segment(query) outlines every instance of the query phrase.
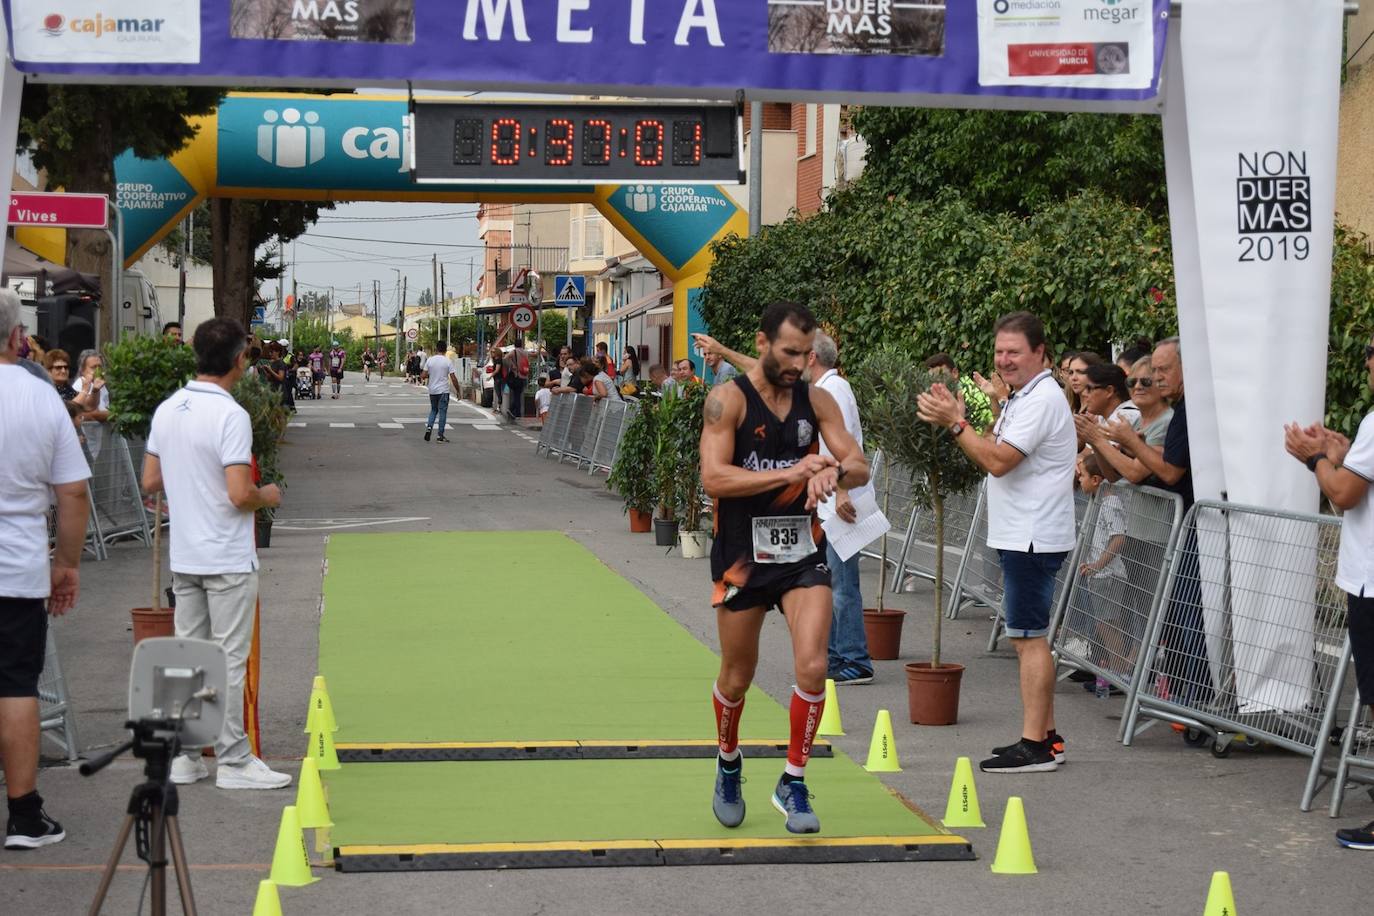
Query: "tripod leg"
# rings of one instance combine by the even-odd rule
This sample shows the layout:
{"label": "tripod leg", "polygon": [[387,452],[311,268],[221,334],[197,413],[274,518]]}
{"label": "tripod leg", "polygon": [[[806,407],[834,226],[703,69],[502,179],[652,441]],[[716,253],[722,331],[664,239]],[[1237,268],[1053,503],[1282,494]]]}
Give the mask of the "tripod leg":
{"label": "tripod leg", "polygon": [[115,843],[111,856],[102,874],[101,880],[89,911],[89,916],[98,916],[115,874],[124,849],[135,822],[135,817],[129,814],[124,821]]}
{"label": "tripod leg", "polygon": [[167,816],[166,827],[174,869],[178,885],[184,916],[196,916],[196,912],[189,871],[178,820],[176,816]]}

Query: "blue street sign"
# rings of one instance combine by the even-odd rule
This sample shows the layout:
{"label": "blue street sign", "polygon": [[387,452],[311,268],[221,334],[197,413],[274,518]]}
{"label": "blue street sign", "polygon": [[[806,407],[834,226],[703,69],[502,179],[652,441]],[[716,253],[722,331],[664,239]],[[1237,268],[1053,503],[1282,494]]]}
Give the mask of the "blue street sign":
{"label": "blue street sign", "polygon": [[586,301],[585,291],[586,283],[586,277],[578,275],[556,275],[554,284],[555,296],[555,303],[560,306],[583,306]]}

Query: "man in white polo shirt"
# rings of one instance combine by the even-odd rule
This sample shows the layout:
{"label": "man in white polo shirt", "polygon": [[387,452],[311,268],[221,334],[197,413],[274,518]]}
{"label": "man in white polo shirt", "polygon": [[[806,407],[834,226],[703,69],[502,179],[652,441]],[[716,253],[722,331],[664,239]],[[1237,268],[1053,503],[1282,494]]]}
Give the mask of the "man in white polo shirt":
{"label": "man in white polo shirt", "polygon": [[[161,404],[153,416],[141,482],[146,493],[166,490],[171,532],[170,559],[176,603],[176,635],[218,641],[224,649],[229,663],[224,727],[216,743],[217,787],[228,789],[270,789],[288,786],[292,777],[273,771],[252,754],[244,726],[242,696],[258,591],[258,564],[254,541],[254,512],[259,508],[280,506],[281,494],[275,483],[258,488],[252,479],[252,433],[249,417],[229,393],[248,367],[247,334],[233,319],[217,318],[199,324],[192,340],[197,362],[197,377]],[[208,770],[200,756],[180,755],[172,764],[171,781],[185,785],[207,777]]]}
{"label": "man in white polo shirt", "polygon": [[[87,482],[91,474],[64,404],[51,383],[37,378],[20,365],[18,354],[24,336],[20,318],[20,298],[11,289],[0,289],[0,618],[0,747],[8,806],[5,849],[33,849],[63,841],[66,835],[61,825],[46,814],[37,788],[40,736],[38,682],[44,666],[48,616],[60,616],[72,608],[79,594],[79,566],[89,510]],[[46,514],[55,495],[57,539],[50,561]]]}
{"label": "man in white polo shirt", "polygon": [[967,456],[988,473],[988,546],[998,550],[1004,581],[1004,616],[1006,631],[1018,654],[1023,711],[1022,735],[1016,743],[998,748],[979,765],[985,773],[1052,772],[1063,759],[1063,739],[1056,731],[1053,705],[1054,665],[1047,638],[1056,574],[1076,542],[1073,490],[1077,438],[1068,404],[1044,364],[1045,344],[1043,323],[1029,311],[1003,315],[995,325],[995,366],[1012,392],[990,432],[980,437],[964,420],[964,406],[941,384],[918,396],[918,415],[926,422],[945,426]]}
{"label": "man in white polo shirt", "polygon": [[[1374,411],[1363,418],[1353,444],[1345,436],[1315,423],[1304,429],[1294,422],[1285,426],[1285,444],[1288,452],[1312,470],[1323,493],[1343,514],[1335,584],[1347,593],[1347,622],[1359,693],[1362,701],[1374,708],[1374,509],[1370,500],[1370,484],[1374,479]],[[1374,852],[1374,821],[1362,827],[1337,830],[1337,841],[1344,847]],[[1374,339],[1365,346],[1366,383],[1374,389]]]}
{"label": "man in white polo shirt", "polygon": [[426,383],[431,406],[424,435],[425,441],[429,441],[437,418],[438,428],[437,442],[444,443],[449,441],[444,434],[447,427],[446,420],[450,397],[450,384],[455,390],[459,385],[452,363],[446,355],[447,341],[440,340],[434,354],[424,362],[420,379]]}

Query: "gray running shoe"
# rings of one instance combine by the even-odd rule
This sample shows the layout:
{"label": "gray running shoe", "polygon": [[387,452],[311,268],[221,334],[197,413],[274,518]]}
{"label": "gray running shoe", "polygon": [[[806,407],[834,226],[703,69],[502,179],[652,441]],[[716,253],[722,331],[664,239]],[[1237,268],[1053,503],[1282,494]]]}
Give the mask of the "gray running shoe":
{"label": "gray running shoe", "polygon": [[810,805],[811,795],[803,781],[785,782],[781,777],[772,797],[772,804],[786,817],[786,829],[793,834],[818,833],[820,829],[819,820]]}
{"label": "gray running shoe", "polygon": [[713,812],[720,823],[727,828],[733,828],[739,826],[745,818],[746,806],[741,792],[742,776],[742,756],[733,761],[733,769],[727,769],[721,760],[717,758],[717,772],[713,800]]}

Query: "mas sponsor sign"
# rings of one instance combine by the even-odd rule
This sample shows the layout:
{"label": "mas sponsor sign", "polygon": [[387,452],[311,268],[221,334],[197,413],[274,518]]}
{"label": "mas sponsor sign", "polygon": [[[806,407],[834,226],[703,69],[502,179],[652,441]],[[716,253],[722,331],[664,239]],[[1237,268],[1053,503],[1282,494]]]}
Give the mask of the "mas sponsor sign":
{"label": "mas sponsor sign", "polygon": [[898,104],[997,105],[997,95],[1046,99],[1043,108],[1154,109],[1167,0],[710,0],[2,0],[10,19],[16,67],[24,71],[95,80],[112,76],[168,81],[180,78],[263,85],[410,83],[415,86],[733,100],[740,89],[761,100],[864,101]]}
{"label": "mas sponsor sign", "polygon": [[1159,56],[1163,50],[1163,34],[1160,26],[1167,18],[1167,4],[1149,0],[978,0],[980,53],[979,82],[986,86],[1063,86],[1113,88],[1147,88],[1157,79]]}
{"label": "mas sponsor sign", "polygon": [[185,0],[85,0],[16,0],[11,9],[10,29],[15,58],[38,62],[110,64],[121,63],[167,63],[196,64],[200,62],[200,3]]}
{"label": "mas sponsor sign", "polygon": [[231,0],[230,34],[233,38],[305,41],[332,41],[397,43],[412,44],[415,36],[415,0]]}

